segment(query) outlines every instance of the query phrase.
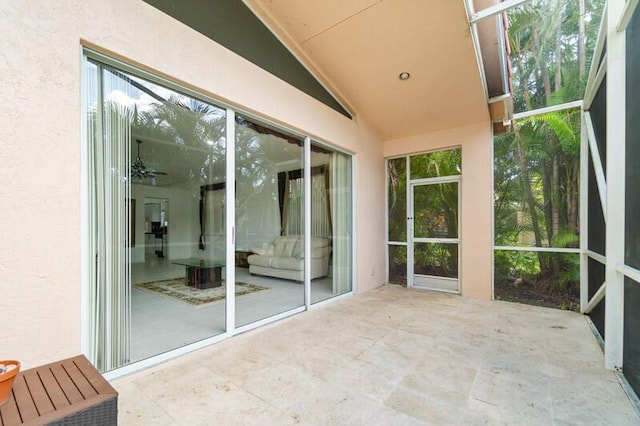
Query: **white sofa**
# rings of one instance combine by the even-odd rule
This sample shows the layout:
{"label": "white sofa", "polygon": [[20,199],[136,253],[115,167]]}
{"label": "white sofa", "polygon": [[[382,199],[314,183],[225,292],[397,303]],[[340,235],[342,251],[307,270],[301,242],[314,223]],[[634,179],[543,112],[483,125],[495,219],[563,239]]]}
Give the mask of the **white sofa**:
{"label": "white sofa", "polygon": [[[251,249],[254,254],[248,256],[249,273],[300,281],[304,281],[304,262],[303,253],[304,241],[302,236],[276,236],[270,245],[260,248]],[[330,242],[327,238],[311,237],[311,279],[326,276],[328,272],[328,267],[331,248]]]}

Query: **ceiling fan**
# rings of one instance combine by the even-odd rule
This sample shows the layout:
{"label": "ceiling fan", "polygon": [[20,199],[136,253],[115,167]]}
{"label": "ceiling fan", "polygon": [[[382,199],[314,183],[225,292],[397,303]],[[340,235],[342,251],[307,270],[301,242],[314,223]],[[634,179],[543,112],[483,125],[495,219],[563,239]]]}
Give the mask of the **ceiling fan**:
{"label": "ceiling fan", "polygon": [[136,178],[142,179],[148,177],[152,178],[161,175],[167,175],[167,173],[153,170],[154,169],[147,169],[144,164],[141,158],[140,153],[140,146],[143,142],[142,140],[136,139],[137,147],[137,156],[135,160],[131,164],[131,177]]}

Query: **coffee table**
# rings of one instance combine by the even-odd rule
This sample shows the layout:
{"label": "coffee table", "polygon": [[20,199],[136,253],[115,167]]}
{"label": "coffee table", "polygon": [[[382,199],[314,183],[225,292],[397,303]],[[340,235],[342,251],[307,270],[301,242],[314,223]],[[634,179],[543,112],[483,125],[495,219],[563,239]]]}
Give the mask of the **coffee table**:
{"label": "coffee table", "polygon": [[171,263],[186,266],[185,285],[193,287],[197,289],[204,289],[222,286],[222,276],[221,269],[225,266],[225,262],[220,260],[196,259],[181,259],[177,260],[173,260]]}

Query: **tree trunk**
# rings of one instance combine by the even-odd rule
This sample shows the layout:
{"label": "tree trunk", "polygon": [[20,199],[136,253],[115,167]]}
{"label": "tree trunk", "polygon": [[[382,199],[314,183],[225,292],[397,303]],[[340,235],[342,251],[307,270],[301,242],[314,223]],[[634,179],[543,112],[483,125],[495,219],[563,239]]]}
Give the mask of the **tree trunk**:
{"label": "tree trunk", "polygon": [[568,201],[568,230],[573,233],[578,233],[579,228],[578,224],[579,196],[579,167],[573,164],[570,168],[571,172],[568,175],[568,181],[571,182],[571,189],[567,191],[569,200]]}
{"label": "tree trunk", "polygon": [[561,37],[562,33],[562,28],[560,24],[557,31],[555,51],[555,80],[554,91],[560,90],[562,83],[562,41]]}
{"label": "tree trunk", "polygon": [[542,185],[544,201],[545,224],[547,240],[550,242],[552,238],[553,234],[552,223],[552,211],[551,207],[552,203],[552,197],[551,193],[552,189],[552,167],[549,161],[544,161],[541,168],[542,170]]}
{"label": "tree trunk", "polygon": [[553,157],[552,181],[551,194],[552,225],[552,236],[549,241],[550,245],[554,237],[559,233],[560,229],[560,215],[558,201],[560,190],[560,178],[559,165],[557,155],[556,153]]}
{"label": "tree trunk", "polygon": [[519,72],[521,90],[523,94],[526,108],[527,111],[532,109],[530,93],[529,87],[527,79],[528,76],[525,75],[525,71],[524,64],[520,56],[515,56],[514,59],[516,59],[520,73]]}
{"label": "tree trunk", "polygon": [[531,43],[531,50],[536,57],[536,61],[543,81],[543,86],[545,94],[545,105],[548,105],[549,100],[551,93],[551,84],[549,74],[546,65],[542,59],[542,52],[539,51],[538,40],[538,35],[536,30],[534,26],[531,35],[532,40]]}
{"label": "tree trunk", "polygon": [[[529,210],[532,222],[536,247],[541,247],[542,245],[541,233],[535,206],[535,202],[531,185],[526,155],[523,148],[521,138],[517,127],[515,128],[516,152],[520,170],[520,174],[522,181],[525,194],[525,201]],[[537,252],[541,271],[545,271],[547,269],[543,252]]]}
{"label": "tree trunk", "polygon": [[586,72],[586,48],[585,41],[586,37],[585,8],[585,0],[578,0],[579,4],[579,24],[578,45],[579,71],[579,75],[582,80]]}

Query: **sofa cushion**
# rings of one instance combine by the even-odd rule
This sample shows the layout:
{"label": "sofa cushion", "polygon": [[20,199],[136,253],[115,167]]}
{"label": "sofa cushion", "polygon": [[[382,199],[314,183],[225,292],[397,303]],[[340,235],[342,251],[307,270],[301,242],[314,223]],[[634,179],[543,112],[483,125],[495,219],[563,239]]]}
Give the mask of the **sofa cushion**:
{"label": "sofa cushion", "polygon": [[291,257],[297,258],[301,258],[303,257],[304,247],[304,240],[302,237],[298,237],[294,246]]}
{"label": "sofa cushion", "polygon": [[273,243],[275,247],[274,250],[274,255],[280,257],[292,257],[293,250],[299,237],[295,236],[279,236],[275,237]]}
{"label": "sofa cushion", "polygon": [[271,268],[302,271],[304,266],[304,262],[302,259],[290,257],[272,257]]}
{"label": "sofa cushion", "polygon": [[251,249],[252,252],[258,255],[274,256],[275,254],[275,248],[273,244],[269,245],[263,244],[263,247],[261,248],[256,247]]}
{"label": "sofa cushion", "polygon": [[331,251],[331,247],[329,246],[325,246],[323,247],[315,248],[311,250],[311,258],[314,259],[320,259],[326,256],[328,256]]}
{"label": "sofa cushion", "polygon": [[259,255],[251,255],[247,257],[247,262],[251,265],[261,266],[266,267],[271,267],[272,265],[272,261],[274,258],[273,256]]}
{"label": "sofa cushion", "polygon": [[317,237],[312,237],[311,240],[311,248],[312,250],[327,246],[329,245],[329,242],[327,238]]}

